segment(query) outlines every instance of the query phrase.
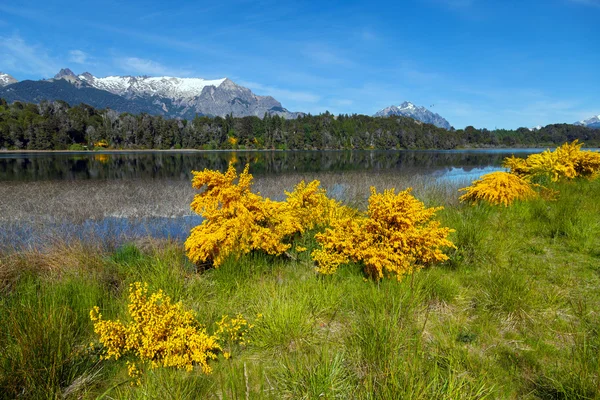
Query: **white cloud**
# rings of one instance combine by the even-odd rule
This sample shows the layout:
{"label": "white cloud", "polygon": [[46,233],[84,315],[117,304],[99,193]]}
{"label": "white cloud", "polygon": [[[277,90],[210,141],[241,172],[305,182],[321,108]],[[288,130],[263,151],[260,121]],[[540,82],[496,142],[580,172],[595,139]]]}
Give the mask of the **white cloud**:
{"label": "white cloud", "polygon": [[174,76],[179,77],[192,75],[190,70],[175,69],[165,66],[158,62],[152,60],[133,57],[126,57],[124,58],[120,58],[116,60],[117,65],[127,73],[156,76]]}
{"label": "white cloud", "polygon": [[296,91],[269,86],[254,82],[240,81],[240,85],[250,88],[259,95],[269,95],[285,103],[286,100],[302,103],[316,103],[322,98],[319,96],[310,92],[300,91]]}
{"label": "white cloud", "polygon": [[15,35],[10,37],[4,37],[0,36],[0,70],[8,72],[40,75],[45,78],[53,76],[60,68],[56,60],[49,55],[46,49],[40,46],[32,45],[25,42],[20,36]]}
{"label": "white cloud", "polygon": [[69,51],[69,61],[74,62],[80,64],[85,64],[89,62],[89,55],[86,53],[80,50],[73,50]]}

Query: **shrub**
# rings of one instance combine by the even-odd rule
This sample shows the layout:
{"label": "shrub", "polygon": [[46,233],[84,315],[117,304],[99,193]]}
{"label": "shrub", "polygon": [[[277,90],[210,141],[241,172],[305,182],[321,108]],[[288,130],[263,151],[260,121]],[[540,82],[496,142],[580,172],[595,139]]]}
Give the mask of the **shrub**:
{"label": "shrub", "polygon": [[600,172],[600,153],[589,151],[581,151],[582,144],[576,140],[571,143],[566,143],[559,147],[554,151],[547,150],[538,154],[532,154],[525,159],[513,157],[509,157],[504,160],[504,166],[510,169],[511,173],[527,179],[532,177],[547,176],[553,181],[557,181],[563,179],[572,179],[578,177],[596,178]]}
{"label": "shrub", "polygon": [[95,147],[93,148],[108,148],[109,144],[108,143],[105,139],[102,139],[102,140],[95,142],[93,146]]}
{"label": "shrub", "polygon": [[280,255],[291,247],[290,240],[294,234],[301,233],[318,225],[327,224],[330,219],[351,212],[334,200],[328,198],[317,180],[306,184],[302,181],[291,193],[286,192],[287,201],[281,202],[270,200],[250,191],[253,178],[247,165],[242,173],[238,175],[231,162],[226,173],[206,169],[201,172],[193,171],[194,177],[192,181],[193,188],[205,190],[196,195],[190,207],[205,219],[201,225],[194,227],[185,243],[186,251],[190,260],[197,264],[211,262],[217,268],[229,254],[245,254],[255,250],[261,250],[272,255]]}
{"label": "shrub", "polygon": [[[174,367],[191,371],[195,365],[199,365],[205,374],[212,372],[207,360],[215,359],[221,349],[217,336],[211,336],[196,322],[193,311],[185,309],[181,302],[172,303],[170,298],[160,290],[150,295],[148,293],[148,285],[137,282],[130,286],[128,307],[130,322],[125,324],[118,320],[104,320],[97,306],[90,311],[90,317],[94,324],[94,329],[104,349],[103,359],[118,359],[123,356],[132,355],[143,363],[148,362],[151,368],[162,367]],[[135,363],[128,363],[128,374],[133,378],[139,377],[139,371]]]}
{"label": "shrub", "polygon": [[467,192],[460,197],[460,201],[476,203],[481,201],[485,201],[491,204],[498,205],[503,204],[507,206],[511,204],[516,200],[526,200],[536,197],[537,195],[528,182],[516,175],[505,172],[495,172],[485,175],[480,179],[473,181],[472,185],[458,190]]}
{"label": "shrub", "polygon": [[411,189],[396,194],[394,188],[378,194],[372,186],[367,215],[343,218],[331,221],[331,227],[315,236],[321,247],[313,251],[311,255],[317,266],[317,271],[324,274],[333,274],[341,264],[352,262],[361,263],[367,274],[378,279],[390,274],[399,280],[405,275],[428,264],[449,259],[442,251],[442,247],[454,247],[453,243],[446,238],[452,230],[446,227],[440,227],[440,222],[432,219],[441,208],[426,208],[424,204],[410,194]]}
{"label": "shrub", "polygon": [[88,149],[84,146],[84,145],[76,143],[72,144],[71,144],[68,149],[72,151],[83,151]]}

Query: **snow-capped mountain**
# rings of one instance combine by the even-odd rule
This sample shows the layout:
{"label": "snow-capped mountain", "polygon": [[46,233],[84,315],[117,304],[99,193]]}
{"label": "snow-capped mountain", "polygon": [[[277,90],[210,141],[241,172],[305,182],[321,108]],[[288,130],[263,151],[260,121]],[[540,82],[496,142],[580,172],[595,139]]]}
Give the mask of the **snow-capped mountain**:
{"label": "snow-capped mountain", "polygon": [[1,72],[0,73],[0,87],[8,86],[8,85],[19,82],[15,78],[8,74]]}
{"label": "snow-capped mountain", "polygon": [[165,76],[161,77],[135,76],[119,76],[97,77],[87,72],[77,75],[68,69],[62,69],[53,80],[65,80],[77,87],[90,87],[116,95],[132,101],[142,100],[153,103],[161,109],[166,116],[190,118],[198,114],[224,117],[232,113],[235,117],[252,116],[263,117],[265,113],[283,116],[287,118],[297,118],[301,113],[290,112],[282,107],[281,103],[270,96],[257,96],[247,88],[238,85],[227,78],[209,80],[200,78],[182,78]]}
{"label": "snow-capped mountain", "polygon": [[262,118],[265,114],[282,116],[286,118],[296,118],[304,114],[289,111],[271,96],[257,96],[249,89],[238,85],[226,78],[210,80],[195,78],[133,76],[119,76],[97,77],[87,72],[78,75],[69,69],[64,67],[51,80],[27,81],[18,82],[8,75],[0,73],[0,97],[10,101],[39,102],[45,100],[62,100],[72,105],[85,103],[97,108],[110,108],[119,112],[140,113],[147,113],[171,118],[176,117],[191,119],[197,115],[218,116],[224,117],[231,114],[236,117],[257,116]]}
{"label": "snow-capped mountain", "polygon": [[585,120],[579,121],[574,123],[574,125],[579,125],[586,126],[592,128],[600,128],[600,115],[597,115]]}
{"label": "snow-capped mountain", "polygon": [[96,77],[88,73],[83,73],[77,77],[92,86],[98,89],[105,90],[115,94],[127,97],[144,96],[156,96],[174,99],[183,99],[192,100],[200,94],[205,87],[210,86],[219,87],[227,78],[211,80],[207,80],[200,78],[154,77],[112,76],[101,78]]}
{"label": "snow-capped mountain", "polygon": [[432,112],[421,106],[415,106],[413,103],[404,101],[400,106],[393,106],[387,107],[377,112],[374,116],[378,117],[401,116],[409,117],[422,122],[431,124],[446,129],[452,128],[449,122],[438,114]]}
{"label": "snow-capped mountain", "polygon": [[526,128],[530,131],[537,131],[543,128],[542,127],[541,125],[537,125],[537,126],[530,128]]}

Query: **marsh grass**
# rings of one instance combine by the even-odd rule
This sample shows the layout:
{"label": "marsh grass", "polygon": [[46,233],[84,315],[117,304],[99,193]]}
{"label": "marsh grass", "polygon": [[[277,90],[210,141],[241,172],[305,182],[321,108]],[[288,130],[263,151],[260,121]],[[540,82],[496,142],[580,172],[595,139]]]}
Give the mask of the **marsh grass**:
{"label": "marsh grass", "polygon": [[[0,271],[3,283],[0,306],[0,398],[154,398],[177,399],[214,398],[222,399],[341,398],[374,399],[589,399],[600,398],[600,252],[600,207],[600,181],[554,185],[561,193],[555,201],[534,200],[507,207],[473,206],[456,203],[457,193],[438,186],[415,186],[417,197],[425,198],[428,205],[444,204],[447,208],[439,214],[444,224],[456,229],[451,238],[458,246],[447,263],[423,269],[399,282],[366,280],[359,265],[348,265],[332,276],[316,276],[308,252],[292,253],[290,258],[276,258],[257,253],[227,260],[219,269],[200,270],[186,259],[180,241],[138,238],[106,247],[83,239],[41,247],[0,252]],[[98,304],[107,318],[124,318],[129,283],[145,281],[195,310],[200,321],[209,328],[224,315],[241,313],[255,324],[248,346],[232,347],[232,359],[213,362],[212,376],[166,369],[146,370],[140,386],[130,386],[124,360],[99,362],[98,349],[88,347],[94,336],[88,310]],[[312,248],[317,245],[309,235],[298,239],[304,247]]]}

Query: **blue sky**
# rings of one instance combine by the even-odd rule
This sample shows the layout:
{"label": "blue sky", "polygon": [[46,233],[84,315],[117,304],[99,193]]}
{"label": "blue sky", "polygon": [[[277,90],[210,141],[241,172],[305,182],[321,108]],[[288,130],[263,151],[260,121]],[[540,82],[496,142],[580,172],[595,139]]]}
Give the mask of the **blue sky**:
{"label": "blue sky", "polygon": [[445,117],[454,127],[514,128],[580,120],[600,113],[600,0],[493,1],[489,0],[339,1],[238,0],[234,1],[47,1],[0,2],[0,70],[20,80],[52,77],[61,67],[68,67],[77,73],[88,71],[97,76],[116,75],[164,75],[212,78],[227,77],[261,95],[271,95],[292,111],[373,114],[381,108],[407,100],[427,107]]}

